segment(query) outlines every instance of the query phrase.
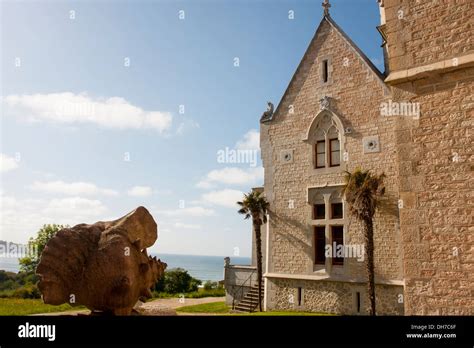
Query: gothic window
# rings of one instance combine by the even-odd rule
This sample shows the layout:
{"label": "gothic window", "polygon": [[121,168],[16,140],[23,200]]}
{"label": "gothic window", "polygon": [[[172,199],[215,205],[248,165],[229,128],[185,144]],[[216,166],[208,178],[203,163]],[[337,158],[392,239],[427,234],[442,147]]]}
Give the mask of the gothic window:
{"label": "gothic window", "polygon": [[341,130],[335,121],[330,112],[323,111],[323,113],[317,116],[310,128],[307,141],[312,145],[313,159],[313,165],[315,169],[321,169],[335,167],[339,167],[341,164]]}

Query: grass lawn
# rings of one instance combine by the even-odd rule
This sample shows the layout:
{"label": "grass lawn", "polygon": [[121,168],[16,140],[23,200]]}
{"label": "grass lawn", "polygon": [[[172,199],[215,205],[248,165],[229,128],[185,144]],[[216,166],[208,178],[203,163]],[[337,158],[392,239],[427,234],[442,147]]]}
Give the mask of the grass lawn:
{"label": "grass lawn", "polygon": [[212,302],[210,303],[203,304],[181,307],[177,308],[176,311],[182,313],[199,313],[224,314],[228,315],[249,316],[318,316],[331,315],[324,313],[303,312],[291,311],[272,311],[264,312],[242,313],[230,313],[230,308],[223,302]]}
{"label": "grass lawn", "polygon": [[7,298],[0,298],[0,316],[14,316],[36,314],[40,313],[59,312],[64,311],[81,309],[83,307],[72,307],[68,304],[58,305],[60,306],[47,305],[43,303],[41,299],[29,299]]}
{"label": "grass lawn", "polygon": [[209,313],[222,314],[229,313],[229,307],[224,303],[226,302],[210,302],[212,303],[207,303],[196,305],[187,306],[176,308],[177,313],[178,312],[189,313]]}

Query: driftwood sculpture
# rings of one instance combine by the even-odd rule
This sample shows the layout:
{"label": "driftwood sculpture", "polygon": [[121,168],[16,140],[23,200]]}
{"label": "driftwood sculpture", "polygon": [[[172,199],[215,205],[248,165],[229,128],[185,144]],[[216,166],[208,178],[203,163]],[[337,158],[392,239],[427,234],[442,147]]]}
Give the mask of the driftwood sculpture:
{"label": "driftwood sculpture", "polygon": [[92,225],[82,224],[60,230],[47,244],[42,254],[36,272],[40,277],[39,288],[42,293],[44,303],[56,305],[67,303],[74,305],[83,305],[95,312],[99,311],[116,315],[130,315],[134,306],[139,299],[151,297],[150,289],[163,274],[167,264],[147,255],[146,249],[154,244],[157,238],[157,225],[153,218],[146,208],[140,207],[120,219],[108,222],[98,222]]}

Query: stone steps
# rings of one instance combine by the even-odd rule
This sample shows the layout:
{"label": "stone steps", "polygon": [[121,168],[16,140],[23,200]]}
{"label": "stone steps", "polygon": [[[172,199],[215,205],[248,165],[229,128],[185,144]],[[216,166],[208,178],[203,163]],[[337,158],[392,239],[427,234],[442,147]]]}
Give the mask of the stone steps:
{"label": "stone steps", "polygon": [[[243,299],[235,306],[234,310],[240,312],[253,312],[258,306],[258,285],[253,285],[250,291],[246,293]],[[264,291],[263,285],[262,283],[261,296],[262,301],[263,301]]]}

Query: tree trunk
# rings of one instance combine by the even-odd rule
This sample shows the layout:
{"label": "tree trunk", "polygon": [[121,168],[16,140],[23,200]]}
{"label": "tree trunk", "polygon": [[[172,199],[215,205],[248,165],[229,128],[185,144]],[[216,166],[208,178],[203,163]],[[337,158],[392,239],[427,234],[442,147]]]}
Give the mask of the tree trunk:
{"label": "tree trunk", "polygon": [[376,314],[375,290],[374,271],[374,251],[373,228],[373,224],[372,219],[364,219],[365,231],[365,236],[366,251],[367,257],[366,268],[368,279],[368,292],[370,304],[370,315],[375,316]]}
{"label": "tree trunk", "polygon": [[261,297],[262,281],[262,265],[261,234],[261,223],[259,222],[254,222],[254,229],[256,245],[257,268],[258,288],[258,300],[259,310],[262,311],[262,301]]}

